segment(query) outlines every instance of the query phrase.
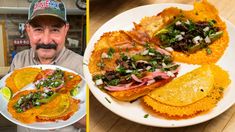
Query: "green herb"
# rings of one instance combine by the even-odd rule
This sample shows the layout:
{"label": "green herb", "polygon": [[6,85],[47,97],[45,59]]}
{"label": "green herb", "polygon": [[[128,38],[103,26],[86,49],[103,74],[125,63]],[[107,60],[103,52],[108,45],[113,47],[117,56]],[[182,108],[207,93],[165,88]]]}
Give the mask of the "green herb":
{"label": "green herb", "polygon": [[211,27],[215,25],[213,24],[216,24],[216,20],[212,20],[214,19],[211,20],[208,22]]}
{"label": "green herb", "polygon": [[136,66],[133,61],[131,64],[134,69],[136,69]]}
{"label": "green herb", "polygon": [[144,117],[144,118],[148,118],[149,114],[145,114]]}
{"label": "green herb", "polygon": [[158,64],[156,60],[151,60],[150,63],[151,64],[154,66]]}
{"label": "green herb", "polygon": [[56,93],[54,93],[53,95],[47,98],[40,99],[36,100],[36,102],[43,103],[47,103],[51,101],[60,94]]}
{"label": "green herb", "polygon": [[120,81],[120,79],[114,79],[108,82],[109,85],[114,86],[118,85]]}
{"label": "green herb", "polygon": [[25,111],[22,110],[24,109],[18,108],[16,110],[17,113],[21,113]]}
{"label": "green herb", "polygon": [[209,55],[213,52],[212,51],[210,48],[206,48],[207,55]]}
{"label": "green herb", "polygon": [[123,53],[121,53],[121,59],[124,61],[128,60],[128,56],[127,56]]}
{"label": "green herb", "polygon": [[93,80],[104,79],[104,75],[94,75],[93,78]]}
{"label": "green herb", "polygon": [[212,41],[213,41],[219,38],[223,35],[223,31],[219,31],[215,33],[209,35],[209,37],[211,40]]}
{"label": "green herb", "polygon": [[133,70],[132,73],[132,74],[136,75],[139,79],[140,78],[143,76],[138,70]]}
{"label": "green herb", "polygon": [[151,60],[152,57],[150,56],[146,56],[138,54],[134,55],[131,57],[134,61],[137,61],[142,60],[147,61]]}
{"label": "green herb", "polygon": [[109,48],[108,52],[107,55],[108,53],[108,58],[112,58],[115,51],[113,48]]}
{"label": "green herb", "polygon": [[79,93],[78,88],[75,88],[71,90],[70,93],[71,96],[75,96]]}
{"label": "green herb", "polygon": [[124,67],[120,66],[121,67],[116,68],[116,71],[123,74],[127,72],[126,71]]}
{"label": "green herb", "polygon": [[40,89],[40,85],[41,87],[40,83],[40,81],[37,85],[36,83],[36,88],[39,89]]}
{"label": "green herb", "polygon": [[109,101],[107,102],[111,104],[111,101],[109,100],[105,97],[106,101]]}

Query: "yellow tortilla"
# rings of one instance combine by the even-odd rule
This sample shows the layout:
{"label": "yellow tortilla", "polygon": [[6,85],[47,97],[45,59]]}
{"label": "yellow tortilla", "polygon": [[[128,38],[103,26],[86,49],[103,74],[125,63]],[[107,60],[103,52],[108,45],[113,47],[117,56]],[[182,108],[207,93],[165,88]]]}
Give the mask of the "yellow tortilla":
{"label": "yellow tortilla", "polygon": [[40,122],[45,121],[52,121],[61,120],[59,119],[65,120],[72,116],[78,109],[79,105],[78,105],[80,101],[78,100],[72,99],[72,97],[68,94],[60,94],[57,96],[51,101],[46,104],[44,104],[39,107],[34,107],[21,113],[17,113],[15,109],[14,108],[14,104],[19,100],[21,96],[26,95],[27,95],[32,92],[36,92],[38,90],[26,90],[16,94],[9,102],[8,105],[8,111],[12,116],[14,118],[24,123],[29,124],[40,121]]}
{"label": "yellow tortilla", "polygon": [[152,92],[147,95],[153,98],[158,101],[165,104],[175,106],[183,106],[191,104],[205,97],[206,97],[213,87],[214,79],[212,72],[209,66],[203,66],[199,68],[182,76],[175,79],[162,87],[160,87],[156,89]]}
{"label": "yellow tortilla", "polygon": [[[214,6],[207,2],[207,0],[202,0],[202,1],[194,3],[194,9],[192,10],[187,11],[172,7],[165,9],[162,12],[155,16],[147,17],[143,18],[139,24],[135,26],[135,30],[143,29],[151,38],[154,38],[154,34],[167,25],[173,20],[174,16],[183,15],[187,18],[192,20],[196,22],[199,21],[203,21],[216,20],[216,22],[215,26],[220,28],[220,31],[224,31],[222,37],[215,41],[211,44],[209,46],[212,52],[209,56],[207,53],[205,49],[203,49],[189,55],[182,52],[178,52],[174,51],[172,53],[173,56],[175,61],[187,63],[192,64],[208,64],[217,62],[224,53],[225,50],[228,46],[229,38],[225,23],[220,19],[217,9]],[[155,44],[159,44],[159,41],[157,41],[153,39]]]}
{"label": "yellow tortilla", "polygon": [[13,93],[15,93],[20,90],[20,89],[33,82],[35,78],[41,70],[42,69],[36,68],[21,68],[23,69],[18,69],[13,72],[6,80],[6,86],[10,88],[11,89]]}
{"label": "yellow tortilla", "polygon": [[[205,65],[174,80],[167,85],[159,88],[153,91],[147,95],[143,97],[144,106],[145,105],[152,109],[159,114],[166,116],[168,118],[184,118],[192,116],[197,114],[201,112],[211,110],[223,96],[223,90],[227,88],[231,81],[230,81],[228,73],[221,68],[213,64],[209,65]],[[193,92],[187,92],[191,88],[182,89],[178,87],[182,87],[179,84],[180,82],[182,85],[191,84],[187,87],[193,87],[197,86],[197,88],[202,88],[208,91],[203,91],[207,94],[201,94],[199,91],[194,93],[199,95],[190,94],[188,95],[186,94]],[[199,77],[199,79],[205,79],[202,75],[205,75],[210,78],[213,78],[211,82],[211,79],[207,79],[209,82],[200,81],[194,84],[192,83],[196,80],[189,78],[193,75]],[[203,88],[206,85],[202,83],[211,83],[212,83],[212,88],[209,89]],[[170,94],[166,92],[161,91],[170,91],[171,93],[175,92],[177,94]],[[166,98],[159,98],[158,95],[160,95]],[[181,79],[181,82],[177,81]],[[171,87],[168,86],[171,85]]]}

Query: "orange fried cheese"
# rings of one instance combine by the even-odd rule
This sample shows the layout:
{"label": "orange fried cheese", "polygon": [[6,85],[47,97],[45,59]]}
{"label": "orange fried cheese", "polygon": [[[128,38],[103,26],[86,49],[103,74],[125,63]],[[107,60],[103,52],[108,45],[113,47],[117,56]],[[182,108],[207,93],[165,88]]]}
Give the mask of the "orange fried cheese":
{"label": "orange fried cheese", "polygon": [[142,98],[145,105],[152,109],[157,113],[165,116],[168,118],[178,118],[178,119],[190,117],[202,112],[211,110],[223,96],[223,89],[227,88],[230,83],[230,81],[228,73],[219,67],[215,65],[211,64],[212,65],[205,65],[186,74],[172,81],[164,86],[157,89]]}
{"label": "orange fried cheese", "polygon": [[36,68],[21,68],[23,69],[18,69],[14,71],[13,72],[6,80],[6,86],[10,88],[13,93],[15,93],[25,86],[28,85],[28,84],[33,82],[35,78],[41,70],[42,69]]}
{"label": "orange fried cheese", "polygon": [[215,7],[209,3],[205,0],[200,1],[202,2],[195,2],[194,5],[194,9],[189,11],[185,11],[177,8],[171,7],[164,10],[162,12],[155,16],[147,17],[143,18],[139,24],[136,24],[134,29],[132,30],[139,30],[140,28],[146,32],[152,39],[154,43],[156,43],[157,44],[161,42],[155,40],[154,34],[167,25],[177,16],[182,15],[186,18],[190,19],[196,22],[201,21],[217,20],[215,26],[219,28],[221,32],[222,31],[223,31],[223,35],[218,39],[213,42],[213,43],[208,46],[211,50],[211,54],[206,54],[208,53],[204,50],[200,50],[194,53],[186,54],[182,52],[173,51],[172,54],[174,58],[175,61],[187,63],[192,64],[206,64],[213,63],[217,62],[222,55],[223,55],[225,50],[228,46],[229,38],[225,23],[221,20]]}
{"label": "orange fried cheese", "polygon": [[[143,52],[145,50],[145,46],[140,42],[143,40],[138,40],[133,36],[133,32],[115,31],[116,32],[112,32],[104,33],[102,37],[97,42],[90,58],[88,66],[89,68],[90,73],[94,76],[98,74],[103,74],[107,72],[108,71],[114,71],[117,67],[118,66],[116,62],[119,58],[120,59],[122,54],[129,56]],[[165,84],[174,78],[175,76],[167,79],[163,79],[153,83],[154,84],[142,86],[131,89],[118,91],[108,91],[106,92],[115,98],[122,101],[131,101],[136,99],[144,95],[145,95],[154,89]],[[110,48],[112,48],[116,51],[112,54],[112,58],[108,59],[102,59],[102,55],[103,53],[107,53]],[[103,68],[99,67],[99,63],[103,62]]]}
{"label": "orange fried cheese", "polygon": [[68,94],[60,94],[57,96],[51,101],[38,107],[34,107],[25,111],[25,112],[18,113],[14,108],[14,106],[16,103],[22,96],[27,95],[33,92],[36,92],[36,90],[27,90],[20,92],[17,94],[9,101],[8,106],[8,110],[12,117],[20,121],[21,122],[28,124],[40,121],[48,121],[65,120],[72,116],[78,109],[79,105],[79,100],[72,99],[72,97]]}

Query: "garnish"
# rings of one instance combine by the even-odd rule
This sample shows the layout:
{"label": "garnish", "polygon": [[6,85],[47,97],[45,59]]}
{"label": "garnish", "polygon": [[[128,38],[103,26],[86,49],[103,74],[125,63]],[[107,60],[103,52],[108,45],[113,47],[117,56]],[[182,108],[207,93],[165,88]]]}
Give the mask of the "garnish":
{"label": "garnish", "polygon": [[[114,69],[116,70],[108,71],[107,71],[103,74],[95,75],[93,76],[93,80],[95,83],[95,85],[102,89],[104,89],[103,88],[107,90],[108,87],[113,87],[112,90],[123,88],[128,88],[132,86],[147,85],[149,85],[153,83],[158,80],[165,79],[169,77],[174,77],[176,72],[179,65],[173,63],[173,59],[172,58],[168,52],[163,50],[164,49],[156,49],[150,46],[150,44],[146,44],[145,46],[146,48],[140,53],[129,56],[123,53],[120,53],[120,58],[116,60],[116,65],[118,66]],[[144,79],[144,77],[150,75],[148,76],[151,76]],[[155,72],[153,75],[150,73]]]}
{"label": "garnish", "polygon": [[149,114],[145,114],[144,117],[144,118],[148,118]]}
{"label": "garnish", "polygon": [[[206,48],[214,41],[218,39],[222,36],[223,32],[219,28],[215,26],[216,21],[215,20],[205,21],[193,22],[192,20],[188,19],[187,19],[183,16],[179,16],[174,19],[172,23],[167,26],[156,33],[155,36],[160,39],[161,45],[162,47],[166,48],[170,47],[174,49],[172,50],[183,52],[187,54],[193,53],[201,49]],[[208,55],[212,53],[209,50]],[[198,12],[194,13],[197,14],[197,13]]]}
{"label": "garnish", "polygon": [[46,88],[51,88],[49,89],[53,88],[57,88],[63,85],[64,83],[64,71],[61,71],[63,70],[57,68],[52,75],[48,75],[47,79],[42,79],[36,82],[35,85],[37,89],[40,89],[41,87]]}
{"label": "garnish", "polygon": [[109,48],[107,55],[108,55],[108,58],[112,58],[115,51],[113,48]]}
{"label": "garnish", "polygon": [[34,107],[37,107],[47,103],[54,99],[58,94],[52,91],[45,90],[44,92],[40,91],[34,93],[30,93],[27,95],[23,95],[25,96],[20,97],[20,99],[15,103],[14,108],[18,113],[25,112],[25,111]]}

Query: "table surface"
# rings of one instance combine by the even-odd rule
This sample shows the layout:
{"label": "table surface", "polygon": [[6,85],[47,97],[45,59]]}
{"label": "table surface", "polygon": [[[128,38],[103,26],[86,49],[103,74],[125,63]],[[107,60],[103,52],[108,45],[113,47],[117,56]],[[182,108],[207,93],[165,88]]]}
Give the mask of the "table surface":
{"label": "table surface", "polygon": [[[191,126],[178,128],[165,128],[151,127],[135,123],[127,120],[113,113],[102,105],[102,104],[98,102],[96,98],[90,93],[90,124],[90,132],[102,132],[109,131],[116,132],[114,131],[121,132],[125,131],[129,132],[156,131],[175,131],[173,132],[181,131],[179,132],[186,131],[194,132],[203,131],[211,131],[215,132],[220,131],[235,131],[235,104],[228,110],[219,116],[209,121],[199,124]],[[193,4],[193,0],[134,0],[112,0],[114,1],[106,0],[90,0],[90,38],[99,27],[107,21],[120,13],[132,8],[148,4],[159,3],[174,3],[189,4]],[[219,11],[220,15],[231,22],[235,25],[235,0],[209,0],[209,2],[213,4]]]}

